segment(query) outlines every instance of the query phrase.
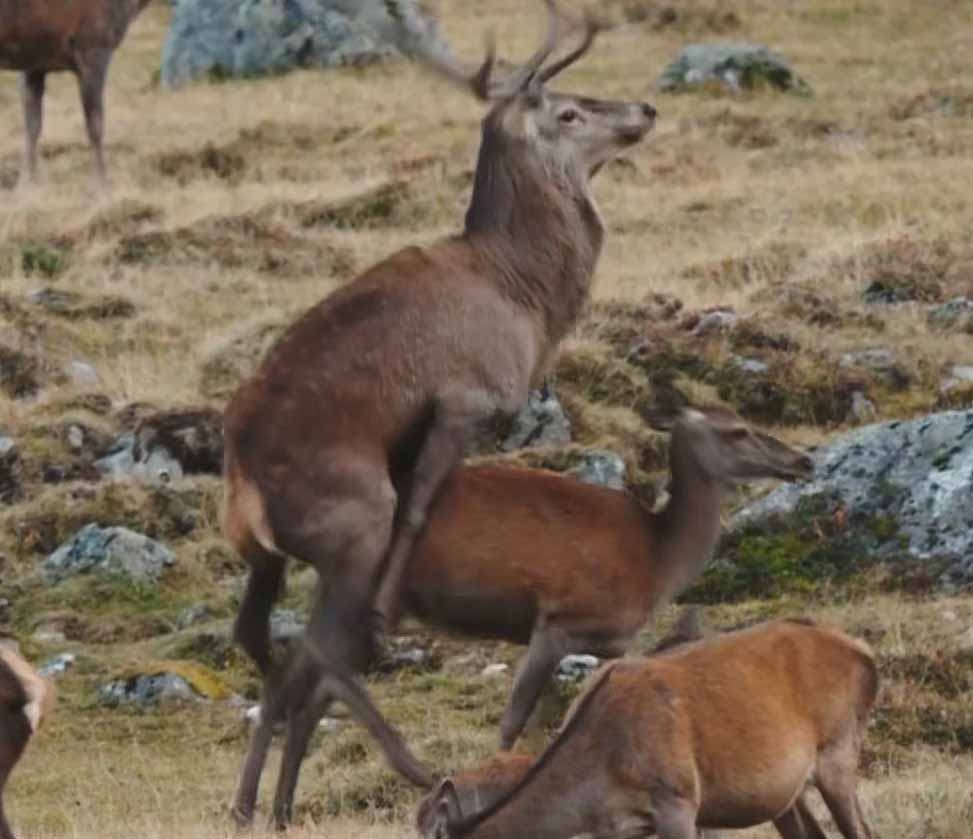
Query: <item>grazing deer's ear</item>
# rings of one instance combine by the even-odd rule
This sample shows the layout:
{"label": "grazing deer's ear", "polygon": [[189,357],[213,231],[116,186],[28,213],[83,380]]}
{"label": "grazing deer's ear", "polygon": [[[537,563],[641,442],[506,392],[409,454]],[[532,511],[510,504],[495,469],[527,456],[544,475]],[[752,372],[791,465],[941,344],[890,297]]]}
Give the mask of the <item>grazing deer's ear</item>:
{"label": "grazing deer's ear", "polygon": [[451,836],[450,828],[462,819],[462,813],[456,788],[451,779],[446,778],[441,781],[434,794],[435,808],[433,835],[438,839],[447,839]]}

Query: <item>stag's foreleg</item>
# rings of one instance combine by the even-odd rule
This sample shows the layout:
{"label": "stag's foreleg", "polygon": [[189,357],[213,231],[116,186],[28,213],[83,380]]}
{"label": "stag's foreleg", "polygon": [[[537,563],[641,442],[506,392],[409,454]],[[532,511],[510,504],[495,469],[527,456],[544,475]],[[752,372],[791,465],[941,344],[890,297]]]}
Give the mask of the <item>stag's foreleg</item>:
{"label": "stag's foreleg", "polygon": [[22,74],[20,82],[20,88],[25,124],[25,166],[23,180],[32,181],[36,180],[37,170],[37,148],[43,125],[43,100],[45,89],[46,76],[44,72],[38,71],[30,71]]}
{"label": "stag's foreleg", "polygon": [[860,733],[850,729],[844,736],[821,752],[815,770],[815,783],[844,839],[871,839],[872,833],[864,821],[857,793],[857,770],[860,747]]}
{"label": "stag's foreleg", "polygon": [[94,50],[86,53],[79,59],[77,70],[80,96],[84,115],[87,133],[95,156],[96,172],[102,186],[107,185],[107,173],[104,158],[103,145],[104,123],[104,90],[108,69],[112,55],[110,50]]}
{"label": "stag's foreleg", "polygon": [[465,390],[455,395],[442,395],[436,401],[430,426],[423,441],[408,480],[408,492],[403,500],[380,579],[373,600],[373,630],[377,647],[384,647],[385,636],[396,624],[401,613],[400,592],[405,571],[414,546],[423,529],[436,495],[446,477],[462,458],[466,446],[476,435],[478,430],[497,413],[496,401],[481,391],[470,392]]}

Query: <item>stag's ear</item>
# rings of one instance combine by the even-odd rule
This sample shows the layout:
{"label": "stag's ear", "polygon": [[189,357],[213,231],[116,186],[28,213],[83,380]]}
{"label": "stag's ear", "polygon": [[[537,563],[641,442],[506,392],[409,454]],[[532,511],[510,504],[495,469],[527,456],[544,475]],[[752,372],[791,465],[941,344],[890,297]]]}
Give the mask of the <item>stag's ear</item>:
{"label": "stag's ear", "polygon": [[460,821],[462,814],[458,794],[452,781],[448,778],[441,781],[434,795],[434,801],[435,813],[433,825],[433,836],[437,839],[448,839],[451,835],[451,826]]}

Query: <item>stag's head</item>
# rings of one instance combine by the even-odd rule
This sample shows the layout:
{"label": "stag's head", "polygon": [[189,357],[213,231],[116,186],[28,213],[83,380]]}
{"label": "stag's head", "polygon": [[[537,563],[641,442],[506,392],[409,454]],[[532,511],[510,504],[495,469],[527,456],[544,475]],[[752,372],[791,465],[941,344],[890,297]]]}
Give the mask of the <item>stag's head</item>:
{"label": "stag's head", "polygon": [[[640,141],[653,127],[657,113],[650,103],[608,100],[551,91],[546,84],[583,56],[594,42],[599,26],[594,17],[588,14],[581,22],[568,22],[559,13],[553,0],[545,0],[548,12],[548,30],[544,43],[521,67],[504,79],[497,78],[495,49],[491,38],[484,61],[477,69],[467,68],[425,38],[422,56],[428,64],[453,81],[468,89],[480,100],[493,105],[484,122],[485,140],[517,142],[549,172],[561,172],[585,182],[618,153]],[[556,50],[566,23],[570,29],[581,31],[581,40],[575,49],[557,60],[547,63]],[[398,17],[396,0],[385,0],[390,13]]]}
{"label": "stag's head", "polygon": [[655,417],[654,426],[673,431],[673,443],[685,455],[692,459],[696,468],[711,479],[720,483],[732,484],[767,478],[795,481],[810,478],[815,465],[809,456],[772,436],[751,427],[732,411],[718,406],[704,409],[683,408],[666,420]]}

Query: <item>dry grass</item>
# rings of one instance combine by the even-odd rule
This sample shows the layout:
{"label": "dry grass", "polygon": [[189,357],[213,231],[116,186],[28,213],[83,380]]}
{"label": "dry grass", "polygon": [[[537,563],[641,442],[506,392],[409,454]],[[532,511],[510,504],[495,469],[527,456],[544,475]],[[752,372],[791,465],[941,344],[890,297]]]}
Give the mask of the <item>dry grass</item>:
{"label": "dry grass", "polygon": [[[137,21],[114,62],[108,95],[109,196],[95,191],[74,81],[65,75],[49,80],[41,185],[15,190],[22,139],[14,75],[0,75],[0,181],[0,360],[20,353],[16,378],[0,380],[0,429],[17,437],[27,463],[25,497],[2,513],[0,542],[16,629],[24,637],[58,609],[76,628],[83,663],[64,680],[62,709],[38,740],[10,788],[10,807],[27,837],[230,836],[223,815],[244,745],[238,710],[217,705],[142,714],[104,710],[94,700],[96,682],[132,660],[170,656],[169,640],[155,636],[185,604],[205,599],[222,621],[233,612],[239,567],[216,540],[215,480],[201,479],[170,494],[40,485],[44,466],[68,464],[81,477],[87,464],[65,444],[65,428],[79,422],[94,439],[110,438],[125,427],[118,410],[140,400],[165,408],[222,401],[283,325],[322,295],[402,244],[427,242],[459,227],[469,186],[482,110],[455,90],[405,65],[160,90],[154,83],[169,8],[158,1]],[[605,8],[610,17],[638,22],[605,33],[589,58],[565,77],[563,87],[605,96],[650,98],[662,112],[655,137],[600,176],[594,190],[610,229],[595,288],[601,305],[567,346],[559,384],[582,444],[614,447],[625,456],[636,480],[647,480],[661,465],[659,439],[637,419],[660,376],[701,399],[722,396],[774,425],[786,439],[816,443],[843,429],[850,386],[864,388],[882,416],[904,416],[935,407],[941,373],[951,364],[973,364],[968,336],[945,337],[926,322],[927,300],[973,291],[973,121],[969,58],[973,51],[973,15],[967,0],[780,3],[741,0],[729,14],[711,0],[682,4],[673,16],[642,0],[623,0]],[[969,697],[942,688],[942,679],[972,679],[958,640],[973,620],[969,599],[868,597],[829,605],[820,592],[813,602],[749,603],[716,611],[723,623],[806,610],[865,634],[879,649],[890,685],[870,741],[864,797],[876,834],[891,839],[969,837],[971,753]],[[446,771],[490,750],[508,683],[483,684],[476,675],[485,660],[514,660],[512,648],[450,642],[445,660],[472,649],[478,666],[376,680],[378,697],[418,750]],[[397,784],[355,728],[322,739],[303,777],[301,825],[293,835],[405,836],[414,795]],[[41,592],[28,578],[40,555],[84,518],[101,516],[155,531],[173,542],[181,570],[152,597],[80,586],[63,594]],[[817,93],[810,99],[771,94],[655,96],[650,83],[686,40],[723,36],[761,41],[786,53]],[[506,55],[525,56],[540,37],[543,15],[518,0],[439,2],[446,34],[461,55],[479,56],[483,32],[494,25]],[[835,373],[840,352],[893,348],[911,379],[904,391],[888,387],[864,373]],[[750,405],[750,394],[725,384],[734,353],[770,362],[782,403]],[[701,310],[730,305],[749,322],[746,332],[696,340],[689,329]],[[920,301],[878,306],[864,303],[863,292],[887,267]],[[37,306],[26,295],[45,287],[80,294],[70,315]],[[63,371],[72,359],[93,364],[98,382],[74,385]],[[234,660],[224,675],[242,693],[255,690],[254,675]],[[27,652],[40,657],[56,648],[29,640]],[[197,517],[187,533],[178,522],[187,508]]]}

